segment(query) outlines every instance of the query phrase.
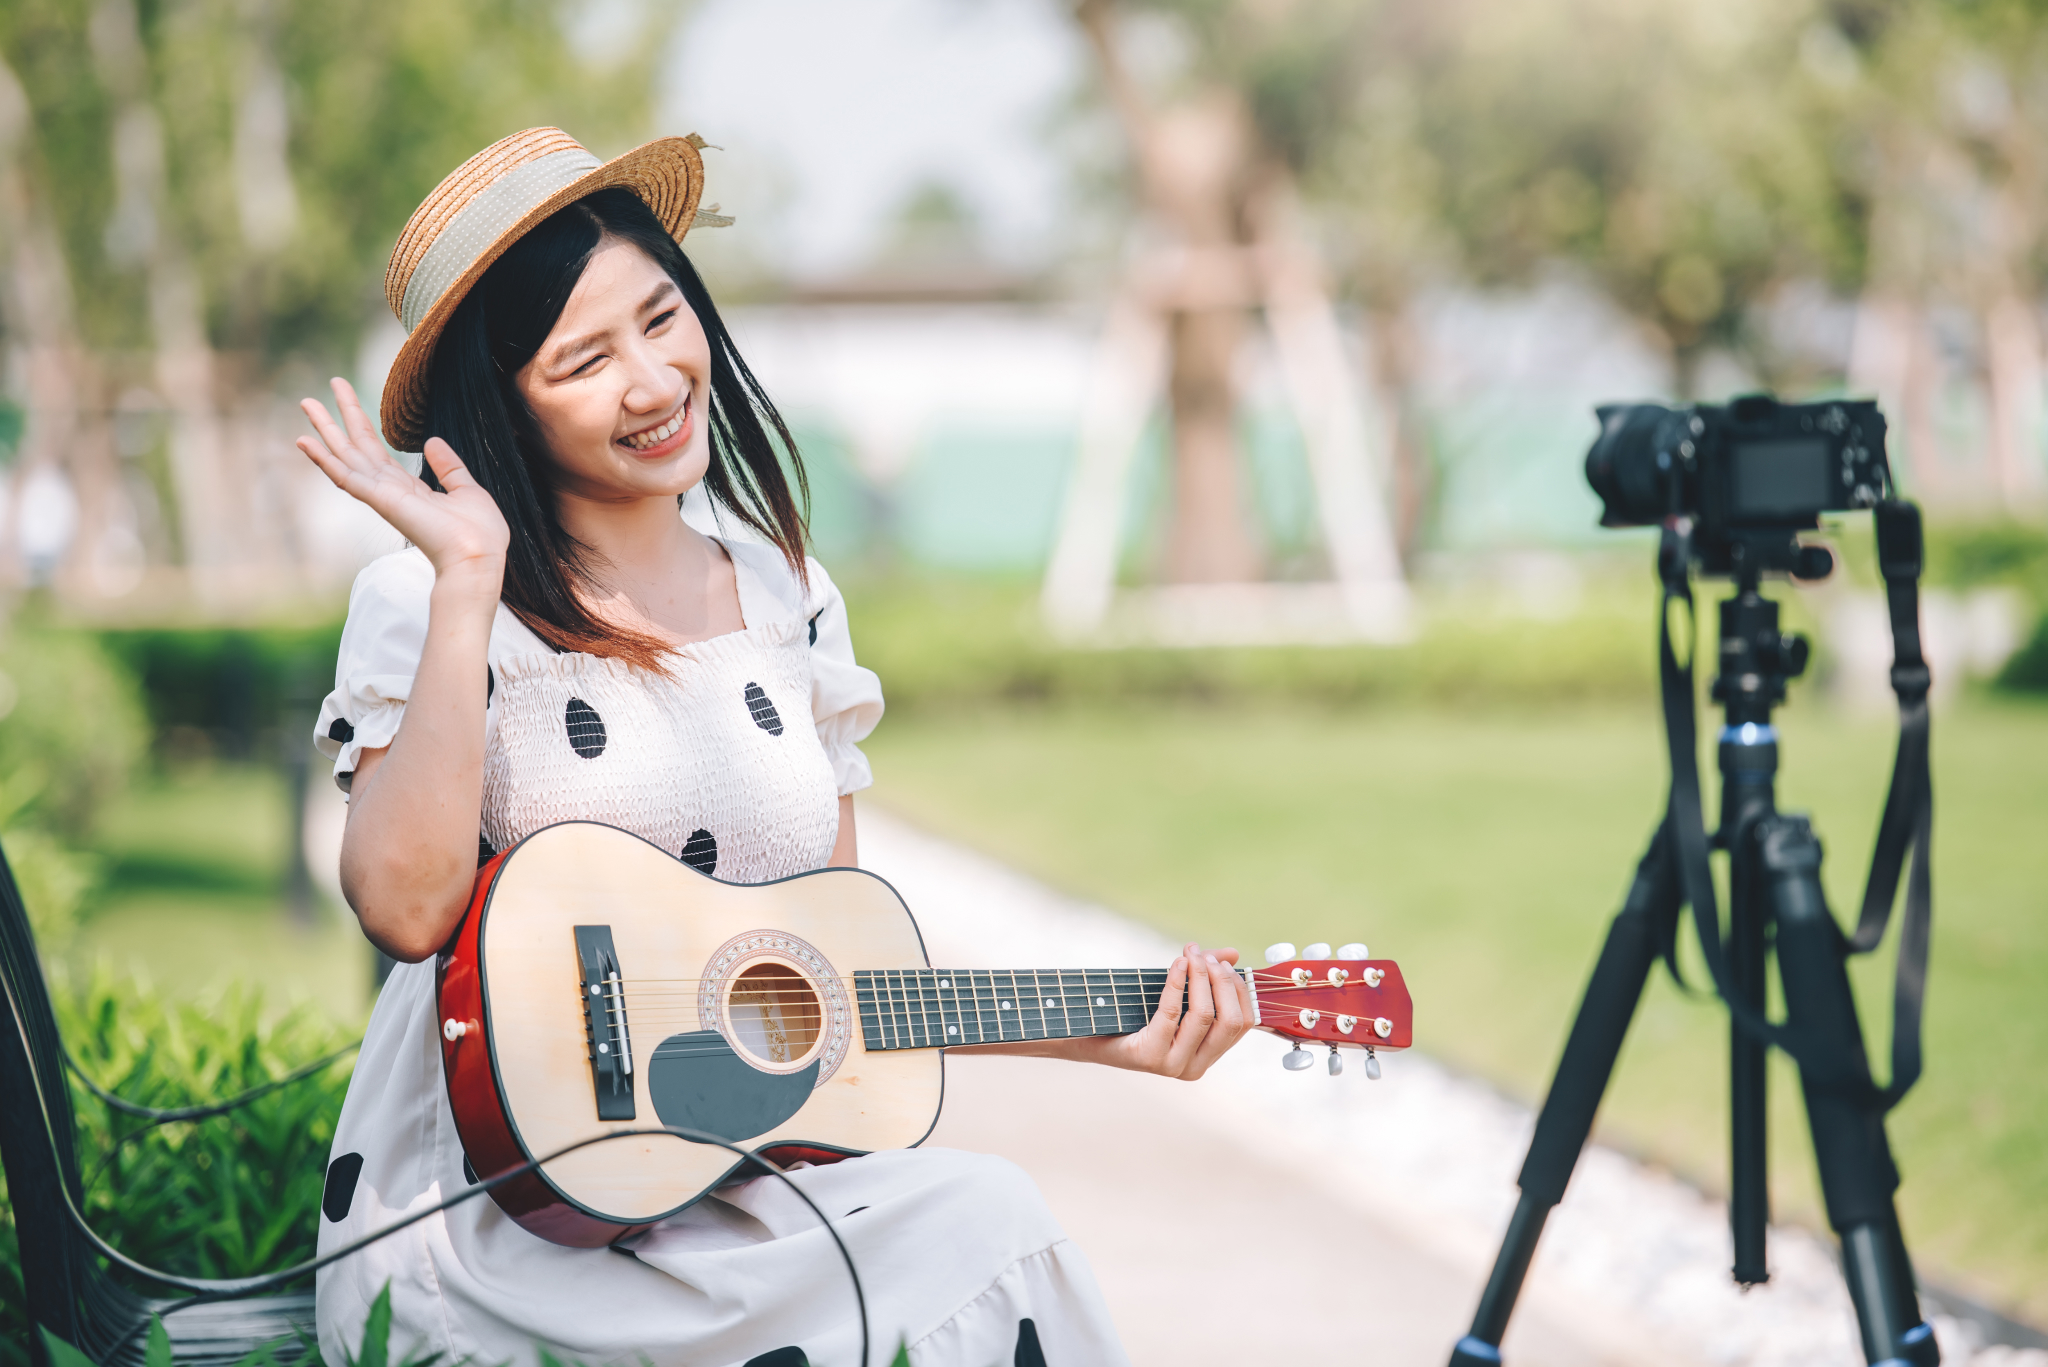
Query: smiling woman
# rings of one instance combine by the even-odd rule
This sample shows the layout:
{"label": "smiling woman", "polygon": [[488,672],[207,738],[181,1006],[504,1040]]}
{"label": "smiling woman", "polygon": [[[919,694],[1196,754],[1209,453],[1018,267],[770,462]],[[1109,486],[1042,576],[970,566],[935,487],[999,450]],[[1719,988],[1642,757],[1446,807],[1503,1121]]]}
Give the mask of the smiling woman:
{"label": "smiling woman", "polygon": [[[669,139],[602,166],[558,130],[529,130],[477,155],[431,195],[399,238],[386,295],[411,332],[384,391],[383,427],[395,445],[424,448],[421,478],[388,459],[347,384],[334,381],[341,421],[310,399],[301,450],[337,484],[384,516],[411,544],[359,575],[317,738],[350,800],[341,882],[367,936],[400,962],[380,994],[336,1136],[327,1182],[323,1251],[363,1236],[477,1178],[446,1097],[434,957],[460,925],[477,866],[550,824],[597,821],[629,831],[702,874],[750,884],[857,861],[850,794],[872,781],[858,745],[882,715],[879,681],[855,662],[843,600],[805,545],[802,468],[787,430],[734,347],[681,247],[702,186],[694,143]],[[340,1362],[387,1284],[397,1331],[450,1360],[534,1362],[542,1347],[583,1359],[737,1364],[853,1361],[863,1322],[810,1208],[778,1184],[750,1180],[663,1213],[611,1251],[545,1243],[481,1199],[432,1216],[319,1274],[322,1350]],[[1023,1173],[993,1157],[913,1149],[852,1158],[792,1174],[859,1263],[878,1347],[907,1341],[911,1363],[1115,1363],[1125,1360],[1089,1272]],[[1006,1046],[1193,1079],[1245,1033],[1252,1013],[1231,952],[1191,947],[1172,967],[1151,1023],[1131,1035]],[[735,993],[727,1052],[743,1072],[786,1075],[807,1002],[771,974]],[[698,484],[750,537],[706,536],[681,520],[678,500]]]}

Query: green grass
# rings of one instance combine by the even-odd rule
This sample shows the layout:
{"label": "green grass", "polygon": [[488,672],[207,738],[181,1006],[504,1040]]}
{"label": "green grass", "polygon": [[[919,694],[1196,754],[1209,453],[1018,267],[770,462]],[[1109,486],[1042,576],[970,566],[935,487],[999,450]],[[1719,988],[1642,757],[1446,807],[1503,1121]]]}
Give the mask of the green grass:
{"label": "green grass", "polygon": [[[1055,884],[1209,945],[1361,939],[1401,962],[1418,1004],[1418,1039],[1429,1052],[1529,1100],[1542,1095],[1590,965],[1658,812],[1666,779],[1659,724],[1648,699],[1529,711],[1324,707],[1310,701],[1247,697],[1226,708],[1139,699],[1046,707],[912,708],[888,721],[868,745],[879,779],[873,798],[932,830],[965,841]],[[1935,721],[1937,803],[1935,960],[1928,1002],[1928,1075],[1893,1117],[1907,1233],[1925,1268],[2039,1321],[2048,1313],[2048,1016],[2039,999],[2048,981],[2048,706],[1976,697]],[[1602,1138],[1664,1162],[1713,1191],[1725,1187],[1725,1017],[1709,1004],[1683,998],[1661,973],[1653,982],[1602,1118]],[[1890,723],[1838,721],[1803,695],[1786,712],[1781,807],[1812,812],[1828,847],[1827,885],[1839,915],[1854,914],[1892,755]],[[1774,1192],[1778,1216],[1821,1224],[1802,1106],[1782,1059],[1773,1096]],[[1867,1027],[1888,1019],[1890,960],[1886,950],[1855,969]],[[1888,1060],[1886,1037],[1872,1027],[1874,1054]]]}
{"label": "green grass", "polygon": [[358,1021],[366,1015],[371,985],[371,951],[347,912],[320,904],[308,922],[295,921],[287,912],[284,892],[293,810],[284,781],[275,769],[245,765],[206,765],[142,780],[109,804],[96,826],[92,848],[107,861],[106,881],[62,959],[80,974],[102,964],[151,983],[167,994],[190,999],[240,982],[259,986],[274,1004],[308,1001],[336,1020]]}

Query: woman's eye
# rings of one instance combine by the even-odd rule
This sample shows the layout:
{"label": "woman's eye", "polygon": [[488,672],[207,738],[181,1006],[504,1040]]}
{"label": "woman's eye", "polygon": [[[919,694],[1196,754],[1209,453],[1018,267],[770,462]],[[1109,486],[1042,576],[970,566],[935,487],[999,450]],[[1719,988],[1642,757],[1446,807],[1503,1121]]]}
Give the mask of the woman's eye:
{"label": "woman's eye", "polygon": [[677,310],[670,309],[659,314],[650,321],[647,330],[650,335],[664,327],[676,317]]}
{"label": "woman's eye", "polygon": [[590,373],[605,357],[601,354],[589,358],[570,372],[568,378],[576,378]]}

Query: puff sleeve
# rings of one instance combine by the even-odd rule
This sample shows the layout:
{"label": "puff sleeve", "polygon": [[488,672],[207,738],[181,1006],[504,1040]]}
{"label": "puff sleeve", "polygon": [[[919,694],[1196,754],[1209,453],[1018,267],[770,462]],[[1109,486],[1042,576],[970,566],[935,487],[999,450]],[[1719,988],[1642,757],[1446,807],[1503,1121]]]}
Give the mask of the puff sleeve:
{"label": "puff sleeve", "polygon": [[807,560],[810,584],[806,604],[813,679],[813,711],[817,735],[833,767],[839,795],[844,796],[873,785],[871,766],[857,744],[872,732],[884,713],[884,703],[878,675],[856,663],[844,599],[824,569],[815,559]]}
{"label": "puff sleeve", "polygon": [[334,690],[324,699],[313,738],[320,753],[334,761],[335,783],[346,793],[362,752],[390,745],[398,730],[425,644],[434,574],[430,562],[414,548],[378,558],[360,572],[353,585],[337,659]]}

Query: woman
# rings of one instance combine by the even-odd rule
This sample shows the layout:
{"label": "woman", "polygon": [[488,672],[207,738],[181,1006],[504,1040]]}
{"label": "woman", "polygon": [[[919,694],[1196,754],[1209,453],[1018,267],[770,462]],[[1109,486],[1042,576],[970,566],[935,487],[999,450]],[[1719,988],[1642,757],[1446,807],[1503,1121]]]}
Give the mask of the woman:
{"label": "woman", "polygon": [[[425,451],[421,478],[389,460],[347,383],[332,382],[340,419],[312,399],[300,448],[335,484],[377,511],[411,543],[360,574],[317,738],[350,802],[341,881],[368,938],[398,963],[379,997],[339,1125],[323,1205],[322,1246],[335,1247],[472,1182],[443,1090],[431,958],[456,928],[478,863],[544,825],[572,818],[633,830],[720,879],[750,883],[858,860],[852,794],[872,781],[858,746],[883,710],[878,680],[854,662],[844,603],[821,565],[804,555],[801,465],[779,416],[741,360],[679,244],[695,215],[703,175],[694,140],[666,139],[603,165],[556,129],[510,137],[465,163],[414,213],[393,254],[386,294],[410,333],[387,382],[381,417],[395,446]],[[481,1198],[429,1219],[320,1273],[318,1335],[329,1362],[356,1348],[372,1300],[389,1284],[397,1343],[457,1360],[531,1362],[539,1345],[595,1362],[640,1357],[658,1364],[852,1363],[860,1331],[837,1252],[806,1207],[774,1178],[731,1184],[618,1249],[575,1250],[541,1241]],[[835,1218],[862,1272],[879,1356],[904,1339],[916,1364],[1124,1361],[1084,1258],[1065,1239],[1027,1178],[1001,1159],[913,1149],[798,1170],[794,1179]],[[1194,1079],[1247,1030],[1251,1009],[1228,952],[1190,947],[1175,963],[1157,1016],[1136,1035],[986,1048],[1061,1056]],[[679,499],[696,485],[747,536],[706,535],[681,519]],[[750,701],[759,690],[790,725],[768,746]]]}

